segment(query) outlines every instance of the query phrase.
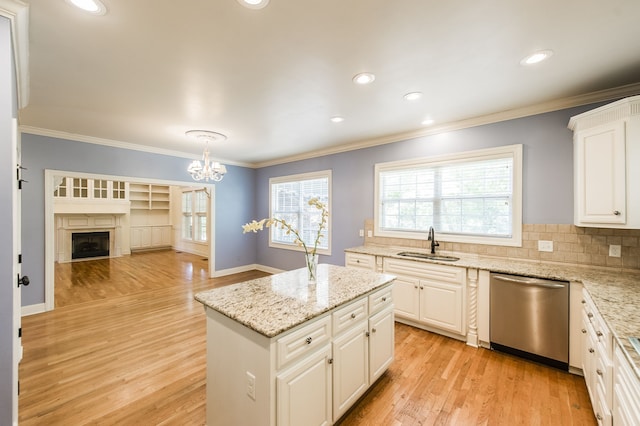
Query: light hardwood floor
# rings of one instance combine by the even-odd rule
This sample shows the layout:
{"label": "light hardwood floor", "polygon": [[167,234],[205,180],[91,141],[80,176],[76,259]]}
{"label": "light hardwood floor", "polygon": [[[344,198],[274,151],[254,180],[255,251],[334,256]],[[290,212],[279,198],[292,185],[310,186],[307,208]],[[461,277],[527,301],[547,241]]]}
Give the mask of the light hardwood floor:
{"label": "light hardwood floor", "polygon": [[[206,261],[197,256],[169,251],[137,254],[124,258],[56,265],[56,306],[54,311],[23,318],[24,357],[20,367],[19,421],[21,425],[76,425],[89,424],[112,425],[203,425],[205,420],[205,317],[202,306],[192,298],[196,292],[265,275],[256,271],[215,279],[206,279]],[[386,374],[343,420],[342,425],[462,425],[473,424],[502,425],[593,425],[595,421],[582,378],[492,351],[472,348],[460,342],[396,323],[396,359]]]}

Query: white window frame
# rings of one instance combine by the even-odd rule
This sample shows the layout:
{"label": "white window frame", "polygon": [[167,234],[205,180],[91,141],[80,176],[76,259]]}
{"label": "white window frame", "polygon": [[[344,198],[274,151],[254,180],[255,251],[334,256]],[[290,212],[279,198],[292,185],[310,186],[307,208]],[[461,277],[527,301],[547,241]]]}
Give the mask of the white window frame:
{"label": "white window frame", "polygon": [[[190,189],[188,190],[183,190],[181,196],[181,216],[182,220],[181,227],[184,227],[184,219],[188,217],[191,223],[191,238],[186,238],[184,235],[184,229],[181,229],[181,240],[198,244],[207,244],[207,236],[208,232],[205,232],[205,240],[196,239],[198,218],[205,217],[207,227],[210,226],[208,218],[209,218],[208,211],[209,207],[209,203],[206,203],[206,209],[204,212],[197,210],[197,193],[204,193],[209,198],[210,196],[206,189]],[[189,213],[185,213],[184,206],[184,193],[191,193],[191,210]]]}
{"label": "white window frame", "polygon": [[513,159],[512,204],[512,237],[499,237],[464,235],[440,233],[435,229],[436,241],[522,247],[522,173],[523,149],[521,143],[502,147],[478,150],[446,155],[382,163],[375,164],[375,177],[374,236],[379,237],[410,239],[428,239],[428,229],[423,232],[393,231],[380,229],[380,214],[381,204],[380,197],[379,176],[381,172],[388,171],[440,165],[470,161],[488,160],[494,158],[503,158],[510,155]]}
{"label": "white window frame", "polygon": [[[328,204],[326,207],[329,213],[326,227],[322,233],[326,236],[327,244],[327,249],[317,248],[317,254],[327,255],[331,255],[331,230],[332,222],[331,218],[332,190],[332,170],[320,171],[293,175],[270,178],[269,181],[269,217],[273,217],[272,186],[278,184],[326,178],[328,187]],[[273,241],[271,229],[269,231],[269,247],[304,252],[304,248],[292,243],[288,244]]]}

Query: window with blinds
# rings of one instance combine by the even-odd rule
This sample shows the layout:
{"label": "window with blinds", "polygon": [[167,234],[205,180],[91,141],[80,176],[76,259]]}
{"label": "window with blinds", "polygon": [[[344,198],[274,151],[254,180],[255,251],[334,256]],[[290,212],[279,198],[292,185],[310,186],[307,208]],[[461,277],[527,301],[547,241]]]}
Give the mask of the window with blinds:
{"label": "window with blinds", "polygon": [[208,201],[208,196],[206,190],[191,190],[182,192],[182,239],[200,242],[207,242],[207,223]]}
{"label": "window with blinds", "polygon": [[[309,206],[308,201],[313,198],[317,198],[329,208],[330,202],[330,192],[331,170],[319,172],[275,178],[270,179],[270,217],[281,219],[285,221],[298,231],[302,239],[309,248],[313,247],[316,239],[321,221],[321,211],[314,206]],[[270,233],[270,246],[275,247],[303,250],[294,243],[296,236],[277,226],[272,226]],[[317,247],[320,254],[330,254],[330,220],[323,232]]]}
{"label": "window with blinds", "polygon": [[459,154],[452,156],[380,164],[376,166],[376,235],[418,239],[425,238],[430,227],[434,228],[442,241],[472,242],[507,245],[520,245],[521,238],[521,145]]}

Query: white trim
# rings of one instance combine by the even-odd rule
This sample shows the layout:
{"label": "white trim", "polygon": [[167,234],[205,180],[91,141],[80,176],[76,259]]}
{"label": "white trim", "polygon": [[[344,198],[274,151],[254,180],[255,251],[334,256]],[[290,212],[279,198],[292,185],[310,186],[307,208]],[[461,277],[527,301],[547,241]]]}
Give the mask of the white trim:
{"label": "white trim", "polygon": [[27,316],[41,313],[46,312],[46,310],[45,303],[38,303],[40,304],[36,304],[25,306],[24,305],[21,309],[21,316],[23,317]]}
{"label": "white trim", "polygon": [[[317,254],[326,255],[330,256],[332,247],[332,226],[331,213],[333,201],[332,198],[332,168],[326,170],[275,177],[269,178],[269,217],[271,217],[272,207],[272,185],[274,184],[328,178],[328,198],[329,200],[327,225],[326,229],[327,233],[327,249],[318,248]],[[272,241],[270,229],[268,231],[268,242],[269,247],[274,248],[304,252],[304,248],[293,244],[287,244]]]}
{"label": "white trim", "polygon": [[188,182],[123,176],[111,175],[94,174],[79,172],[45,169],[44,195],[45,201],[45,311],[53,310],[55,305],[54,299],[55,295],[55,267],[54,222],[54,212],[53,181],[55,176],[59,176],[94,179],[115,180],[139,183],[158,184],[185,187],[187,186],[200,187],[207,187],[211,192],[210,203],[211,215],[211,223],[208,227],[211,237],[209,245],[208,265],[209,271],[209,277],[215,277],[215,185],[206,183],[192,183]]}
{"label": "white trim", "polygon": [[277,274],[285,271],[283,270],[263,265],[257,264],[250,264],[242,266],[226,269],[224,270],[216,271],[215,277],[211,277],[214,278],[221,277],[234,274],[246,272],[254,270],[258,270],[264,272],[273,274]]}
{"label": "white trim", "polygon": [[0,0],[0,15],[8,18],[11,22],[12,39],[16,71],[17,87],[18,109],[24,108],[28,105],[30,93],[29,68],[29,5],[19,0]]}
{"label": "white trim", "polygon": [[260,168],[329,155],[341,153],[423,137],[490,124],[541,114],[585,105],[617,99],[628,96],[640,94],[640,82],[618,87],[571,97],[563,98],[520,108],[502,111],[434,126],[428,128],[379,137],[372,139],[364,140],[333,147],[267,161],[253,163],[251,167]]}
{"label": "white trim", "polygon": [[387,170],[393,170],[421,165],[434,165],[445,162],[466,161],[476,158],[487,159],[491,157],[503,157],[508,154],[513,155],[512,238],[447,234],[439,234],[437,240],[451,242],[521,247],[522,243],[522,190],[523,148],[521,144],[513,145],[428,157],[416,158],[375,164],[374,169],[374,236],[379,237],[426,240],[428,236],[426,232],[381,231],[379,224],[379,172]]}
{"label": "white trim", "polygon": [[[23,125],[19,127],[20,132],[35,135],[49,137],[71,141],[86,143],[124,149],[171,156],[182,158],[202,160],[202,154],[196,154],[185,152],[160,148],[152,146],[144,145],[121,141],[58,131]],[[225,159],[214,159],[217,161],[230,165],[245,167],[253,167],[248,163],[238,162]]]}

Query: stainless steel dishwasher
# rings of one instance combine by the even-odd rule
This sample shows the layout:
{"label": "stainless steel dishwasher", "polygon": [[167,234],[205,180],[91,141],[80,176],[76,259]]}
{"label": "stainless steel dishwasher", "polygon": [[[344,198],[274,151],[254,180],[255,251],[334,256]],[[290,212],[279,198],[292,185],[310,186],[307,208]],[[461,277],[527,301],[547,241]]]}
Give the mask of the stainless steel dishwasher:
{"label": "stainless steel dishwasher", "polygon": [[568,370],[569,346],[569,283],[519,276],[492,273],[490,283],[490,334],[491,348],[523,357],[564,370]]}

